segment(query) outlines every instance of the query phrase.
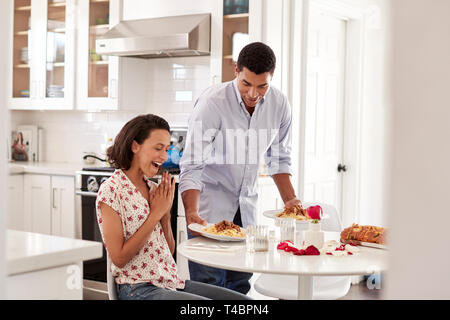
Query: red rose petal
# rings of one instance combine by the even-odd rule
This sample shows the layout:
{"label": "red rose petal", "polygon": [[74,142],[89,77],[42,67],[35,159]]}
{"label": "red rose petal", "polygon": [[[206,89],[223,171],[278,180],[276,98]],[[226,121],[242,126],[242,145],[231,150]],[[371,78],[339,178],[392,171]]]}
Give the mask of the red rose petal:
{"label": "red rose petal", "polygon": [[305,251],[306,251],[306,255],[320,255],[320,251],[314,246],[312,246],[312,245],[308,247]]}

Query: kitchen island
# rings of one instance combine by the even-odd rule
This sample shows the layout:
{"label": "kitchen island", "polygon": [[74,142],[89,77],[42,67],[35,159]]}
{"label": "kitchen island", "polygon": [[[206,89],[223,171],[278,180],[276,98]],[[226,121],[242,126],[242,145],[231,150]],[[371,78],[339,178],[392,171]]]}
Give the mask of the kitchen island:
{"label": "kitchen island", "polygon": [[7,230],[7,268],[6,299],[82,299],[83,292],[82,287],[83,272],[82,267],[84,261],[102,257],[102,244],[98,242],[88,241],[35,233],[12,230]]}

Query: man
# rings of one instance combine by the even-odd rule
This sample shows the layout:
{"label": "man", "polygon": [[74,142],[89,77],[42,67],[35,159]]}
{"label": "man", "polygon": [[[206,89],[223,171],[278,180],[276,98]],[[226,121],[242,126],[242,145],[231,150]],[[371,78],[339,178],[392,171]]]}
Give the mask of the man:
{"label": "man", "polygon": [[[257,175],[259,159],[264,157],[270,174],[277,186],[285,205],[289,207],[300,203],[296,196],[290,180],[291,172],[290,144],[291,110],[286,97],[279,90],[270,87],[276,63],[275,56],[271,48],[259,41],[245,46],[240,53],[235,69],[236,78],[232,81],[209,87],[197,100],[192,114],[189,120],[189,128],[185,150],[180,163],[181,170],[179,187],[185,209],[187,225],[194,223],[206,224],[227,220],[244,227],[256,224],[257,206]],[[247,273],[223,270],[189,262],[190,279],[226,287],[245,294],[249,291],[251,273]]]}

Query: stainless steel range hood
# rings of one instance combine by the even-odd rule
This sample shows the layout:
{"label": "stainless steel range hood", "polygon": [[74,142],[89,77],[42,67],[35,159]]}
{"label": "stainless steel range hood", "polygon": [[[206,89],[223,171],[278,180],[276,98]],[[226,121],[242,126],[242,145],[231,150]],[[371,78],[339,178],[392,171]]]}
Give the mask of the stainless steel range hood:
{"label": "stainless steel range hood", "polygon": [[96,53],[103,55],[108,55],[128,57],[147,58],[178,57],[208,55],[210,54],[210,40],[211,18],[211,14],[195,14],[191,15],[175,16],[158,18],[122,21],[111,29],[105,33],[103,37],[96,40]]}

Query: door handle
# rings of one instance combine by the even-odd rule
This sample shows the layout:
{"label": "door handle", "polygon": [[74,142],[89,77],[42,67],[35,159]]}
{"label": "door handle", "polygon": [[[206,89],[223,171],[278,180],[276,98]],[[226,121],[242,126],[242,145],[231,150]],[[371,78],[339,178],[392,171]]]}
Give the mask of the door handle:
{"label": "door handle", "polygon": [[338,172],[340,172],[342,171],[345,172],[347,171],[347,169],[346,165],[340,164],[339,163],[337,168]]}
{"label": "door handle", "polygon": [[56,196],[57,188],[52,188],[52,206],[55,210],[57,208],[57,204],[55,204]]}

